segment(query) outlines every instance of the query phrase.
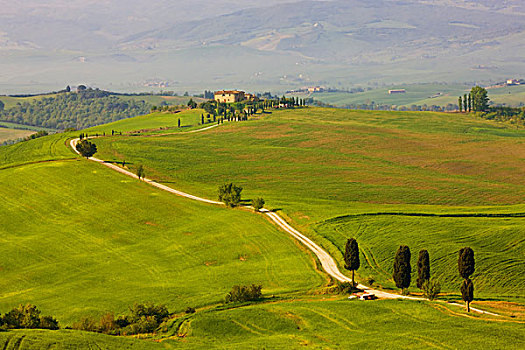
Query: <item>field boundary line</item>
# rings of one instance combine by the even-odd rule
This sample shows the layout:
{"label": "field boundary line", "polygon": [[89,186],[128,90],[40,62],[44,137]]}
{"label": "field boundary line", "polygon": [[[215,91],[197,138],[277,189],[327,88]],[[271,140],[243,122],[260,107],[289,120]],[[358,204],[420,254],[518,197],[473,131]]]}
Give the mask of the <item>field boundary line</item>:
{"label": "field boundary line", "polygon": [[[267,216],[280,228],[295,238],[313,252],[319,260],[325,272],[333,278],[341,282],[352,282],[352,279],[342,273],[339,269],[333,257],[325,250],[309,238],[295,229],[276,213],[264,208],[258,211]],[[156,182],[150,179],[144,178],[143,180],[147,183],[162,190],[190,199],[210,204],[224,206],[226,205],[222,202],[216,201],[196,196],[180,191],[174,189]],[[396,294],[373,289],[362,284],[358,284],[357,287],[380,298],[389,299],[399,299],[423,301],[428,299],[419,297],[415,297]],[[123,174],[140,180],[136,174],[115,165],[94,157],[87,158]],[[81,155],[75,147],[80,138],[70,139],[70,146],[76,153]],[[499,316],[501,315],[470,307],[473,311],[494,316]],[[465,306],[455,303],[450,303],[450,305]],[[254,209],[248,205],[244,207]]]}

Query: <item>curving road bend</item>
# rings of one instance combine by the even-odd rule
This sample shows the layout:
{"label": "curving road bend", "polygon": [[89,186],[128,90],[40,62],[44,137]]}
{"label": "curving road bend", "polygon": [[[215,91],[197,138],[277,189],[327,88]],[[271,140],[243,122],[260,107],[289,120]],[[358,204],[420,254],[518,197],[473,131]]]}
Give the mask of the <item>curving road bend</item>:
{"label": "curving road bend", "polygon": [[[344,275],[339,269],[335,261],[326,250],[322,248],[306,236],[295,229],[277,214],[267,209],[262,208],[260,212],[267,216],[280,228],[291,235],[303,244],[316,255],[326,273],[335,279],[341,282],[351,282],[351,278]],[[223,202],[216,201],[192,195],[166,186],[145,177],[144,181],[155,187],[182,197],[210,204],[219,205],[224,206]],[[358,288],[375,295],[379,298],[386,299],[397,299],[422,300],[427,299],[417,297],[405,296],[373,289],[362,284],[358,284]],[[123,174],[133,178],[138,179],[137,175],[116,165],[94,157],[90,157],[89,160],[99,163]],[[80,155],[76,148],[79,138],[70,140],[70,146],[76,153]],[[500,316],[500,315],[486,311],[471,307],[471,310],[479,313]],[[193,131],[192,132],[204,131],[216,126],[214,126]],[[464,307],[463,305],[455,303],[449,305],[454,305]]]}

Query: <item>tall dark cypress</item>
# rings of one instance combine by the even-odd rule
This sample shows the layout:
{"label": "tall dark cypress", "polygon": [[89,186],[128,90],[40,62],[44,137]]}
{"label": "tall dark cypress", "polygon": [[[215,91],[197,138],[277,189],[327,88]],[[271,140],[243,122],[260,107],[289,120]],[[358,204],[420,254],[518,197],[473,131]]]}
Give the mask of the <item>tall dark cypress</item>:
{"label": "tall dark cypress", "polygon": [[345,269],[352,271],[352,286],[355,286],[354,272],[360,268],[359,250],[357,241],[353,238],[347,240],[344,257],[345,263]]}
{"label": "tall dark cypress", "polygon": [[458,264],[458,269],[460,276],[464,279],[463,283],[461,287],[462,298],[466,303],[467,307],[467,311],[470,312],[470,303],[474,298],[474,287],[473,283],[470,279],[470,277],[475,271],[475,265],[474,252],[469,246],[464,248],[460,249],[459,253]]}
{"label": "tall dark cypress", "polygon": [[410,261],[411,255],[409,247],[405,245],[399,247],[396,253],[394,264],[393,278],[395,282],[397,287],[402,289],[403,294],[410,285],[411,279],[411,266]]}
{"label": "tall dark cypress", "polygon": [[422,289],[424,283],[430,279],[430,263],[429,254],[427,250],[421,250],[419,253],[417,265],[418,271],[417,288]]}

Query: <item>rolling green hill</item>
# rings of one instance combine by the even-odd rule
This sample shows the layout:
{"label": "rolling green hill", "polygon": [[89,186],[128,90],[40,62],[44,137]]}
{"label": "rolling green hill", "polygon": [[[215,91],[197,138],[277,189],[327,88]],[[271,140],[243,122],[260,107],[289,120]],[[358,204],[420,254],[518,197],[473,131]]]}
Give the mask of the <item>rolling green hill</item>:
{"label": "rolling green hill", "polygon": [[[388,252],[403,242],[415,249],[426,248],[431,252],[433,272],[441,278],[445,289],[455,292],[445,299],[458,300],[455,273],[449,273],[458,247],[468,244],[475,248],[478,269],[474,278],[478,299],[473,305],[503,313],[502,317],[468,315],[460,308],[440,303],[389,300],[362,302],[325,294],[326,277],[317,271],[312,255],[257,214],[198,203],[166,193],[77,156],[66,147],[68,137],[77,137],[78,132],[59,134],[0,148],[0,218],[4,224],[0,228],[0,313],[20,303],[32,302],[45,313],[55,315],[63,328],[84,315],[99,315],[110,310],[121,315],[134,302],[149,301],[166,304],[174,314],[166,327],[142,341],[69,330],[52,331],[26,330],[0,332],[0,345],[7,349],[72,348],[129,348],[133,349],[208,348],[346,348],[353,346],[380,348],[476,347],[511,348],[524,344],[520,323],[523,316],[520,267],[523,254],[523,217],[453,217],[449,214],[515,214],[525,212],[519,200],[523,189],[513,181],[521,171],[520,165],[498,153],[470,160],[473,172],[450,178],[453,183],[431,190],[442,197],[433,205],[425,205],[431,195],[422,190],[395,203],[370,200],[392,196],[398,185],[370,187],[365,196],[359,198],[360,188],[348,193],[334,191],[348,179],[332,172],[357,158],[363,180],[375,172],[401,168],[401,158],[379,163],[374,159],[393,157],[380,142],[388,143],[391,153],[402,148],[415,160],[427,165],[436,153],[424,153],[439,139],[444,160],[453,157],[465,159],[474,145],[483,148],[504,149],[515,158],[520,156],[523,133],[491,122],[431,113],[357,113],[319,109],[273,112],[242,123],[228,123],[202,133],[184,134],[174,128],[179,117],[189,126],[199,119],[199,110],[173,115],[160,113],[121,121],[86,131],[92,133],[122,130],[123,135],[95,139],[101,158],[120,160],[123,155],[130,170],[144,162],[148,178],[158,178],[171,187],[215,198],[216,185],[228,180],[244,185],[247,198],[262,194],[272,208],[280,209],[298,227],[323,244],[338,259],[346,235],[356,235],[364,255],[360,278],[372,277],[385,288],[392,287],[385,269],[392,263]],[[265,299],[255,304],[222,306],[222,298],[233,284],[262,283]],[[500,184],[477,194],[480,180],[474,173],[489,161],[504,168],[483,184]],[[421,176],[447,178],[440,167],[423,166],[428,170],[420,173],[413,164],[399,178],[415,170],[410,182]],[[380,211],[433,214],[427,217],[353,215]],[[370,153],[346,158],[347,152],[365,149]],[[143,137],[127,135],[126,131],[146,130]],[[198,308],[195,314],[182,313],[188,305]],[[464,199],[453,200],[456,190],[466,195]]]}
{"label": "rolling green hill", "polygon": [[[457,292],[457,276],[455,255],[466,243],[476,248],[479,261],[477,293],[487,296],[523,297],[523,290],[519,288],[523,252],[524,205],[525,189],[521,179],[525,169],[517,159],[524,159],[525,131],[467,116],[433,113],[351,111],[309,108],[304,110],[274,112],[243,123],[228,124],[201,134],[154,137],[125,137],[103,138],[96,141],[102,158],[115,161],[125,160],[145,164],[149,176],[161,182],[175,183],[177,188],[213,199],[217,186],[228,180],[244,186],[247,199],[262,195],[270,208],[280,208],[294,223],[308,232],[341,260],[346,237],[359,235],[372,269],[362,271],[363,276],[372,276],[386,287],[392,287],[390,276],[393,256],[398,245],[406,243],[412,247],[415,260],[419,249],[430,249],[434,272],[442,281],[445,290]],[[448,214],[501,213],[506,214],[519,213],[522,217],[476,219],[472,218],[357,217],[346,223],[331,224],[330,218],[347,215],[377,212]],[[377,243],[379,227],[387,231],[389,239],[381,244]]]}

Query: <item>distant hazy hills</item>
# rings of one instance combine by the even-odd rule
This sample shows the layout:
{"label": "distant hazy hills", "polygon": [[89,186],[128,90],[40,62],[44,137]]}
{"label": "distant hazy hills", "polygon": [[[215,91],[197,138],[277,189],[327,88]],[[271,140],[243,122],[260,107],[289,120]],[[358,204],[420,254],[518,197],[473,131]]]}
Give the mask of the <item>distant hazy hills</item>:
{"label": "distant hazy hills", "polygon": [[296,86],[318,84],[347,87],[357,83],[388,83],[446,81],[451,82],[499,80],[525,72],[525,4],[523,0],[412,0],[274,1],[189,0],[175,1],[162,0],[142,1],[51,0],[42,5],[36,0],[0,3],[0,90],[33,89],[48,86],[60,87],[66,83],[84,82],[115,89],[134,90],[143,88],[144,82],[154,80],[166,82],[174,91],[231,86],[281,90]]}

